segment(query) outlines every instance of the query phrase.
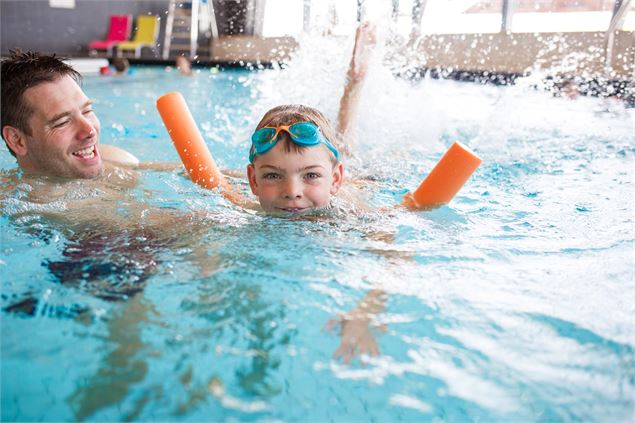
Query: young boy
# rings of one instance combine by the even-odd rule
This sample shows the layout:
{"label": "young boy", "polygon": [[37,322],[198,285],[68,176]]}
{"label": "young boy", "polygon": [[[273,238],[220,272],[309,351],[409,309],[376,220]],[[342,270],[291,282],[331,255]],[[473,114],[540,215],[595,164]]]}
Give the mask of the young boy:
{"label": "young boy", "polygon": [[[366,22],[357,28],[354,48],[347,76],[347,82],[340,104],[337,131],[333,129],[326,117],[316,109],[300,105],[284,105],[273,108],[264,115],[253,134],[247,171],[251,191],[257,198],[263,210],[270,213],[298,214],[328,207],[333,196],[339,192],[344,178],[342,156],[350,155],[354,139],[353,129],[359,104],[359,99],[372,48],[376,42],[374,28]],[[357,355],[378,356],[379,348],[372,332],[373,318],[383,310],[386,299],[385,291],[374,288],[363,298],[355,309],[327,323],[329,330],[339,326],[340,344],[333,357],[349,364]]]}
{"label": "young boy", "polygon": [[247,171],[251,191],[257,198],[263,210],[270,213],[302,213],[328,207],[332,197],[339,192],[344,178],[342,156],[350,154],[353,137],[352,131],[359,104],[359,98],[366,73],[370,52],[375,42],[374,27],[364,22],[357,29],[354,49],[347,77],[347,83],[341,100],[337,131],[333,129],[327,118],[318,110],[304,105],[284,105],[273,108],[264,115],[253,134]]}
{"label": "young boy", "polygon": [[[263,211],[270,212],[300,213],[327,207],[331,199],[340,189],[343,178],[343,167],[337,149],[323,132],[331,132],[327,119],[316,109],[300,105],[286,105],[273,108],[265,114],[252,138],[252,145],[250,153],[250,164],[247,169],[249,182],[253,194],[257,196]],[[330,137],[334,139],[333,132]]]}

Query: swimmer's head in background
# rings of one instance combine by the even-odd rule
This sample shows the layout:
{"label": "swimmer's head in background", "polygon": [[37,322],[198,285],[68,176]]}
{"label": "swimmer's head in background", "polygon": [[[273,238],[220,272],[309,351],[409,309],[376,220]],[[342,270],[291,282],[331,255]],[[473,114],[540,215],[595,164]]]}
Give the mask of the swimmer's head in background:
{"label": "swimmer's head in background", "polygon": [[324,145],[332,154],[332,161],[334,165],[339,162],[339,154],[337,148],[337,135],[327,118],[317,109],[302,105],[293,104],[277,106],[265,113],[252,136],[252,141],[249,158],[252,164],[256,157],[266,153],[281,141],[286,151],[300,152],[305,148],[320,145]]}

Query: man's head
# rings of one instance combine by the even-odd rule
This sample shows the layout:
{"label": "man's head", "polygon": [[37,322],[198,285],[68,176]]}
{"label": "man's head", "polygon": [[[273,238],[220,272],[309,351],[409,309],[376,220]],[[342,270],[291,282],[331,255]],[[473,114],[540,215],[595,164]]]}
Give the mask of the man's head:
{"label": "man's head", "polygon": [[1,119],[2,137],[23,170],[32,173],[59,177],[82,178],[92,178],[101,174],[103,167],[97,148],[99,138],[100,124],[92,109],[92,104],[79,86],[80,74],[57,57],[30,52],[24,53],[17,51],[1,62]]}
{"label": "man's head", "polygon": [[[274,212],[300,213],[328,206],[332,195],[339,191],[343,178],[343,168],[333,144],[335,133],[326,118],[316,109],[299,105],[287,105],[277,107],[267,112],[258,125],[256,134],[264,128],[287,128],[283,130],[275,130],[276,135],[271,139],[272,145],[258,151],[252,146],[252,163],[248,167],[248,176],[251,189],[265,211]],[[304,133],[312,128],[318,133]],[[291,139],[290,133],[297,137],[295,141]],[[294,128],[294,124],[298,126],[308,126]]]}

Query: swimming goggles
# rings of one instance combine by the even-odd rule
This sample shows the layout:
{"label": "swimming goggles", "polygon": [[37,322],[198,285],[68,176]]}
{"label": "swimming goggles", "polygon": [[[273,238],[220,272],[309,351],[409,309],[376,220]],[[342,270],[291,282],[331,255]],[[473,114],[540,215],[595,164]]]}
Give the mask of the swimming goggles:
{"label": "swimming goggles", "polygon": [[280,131],[284,131],[288,133],[292,142],[301,146],[315,146],[321,144],[325,145],[334,155],[337,161],[339,161],[339,155],[336,149],[324,136],[316,125],[310,122],[303,121],[288,126],[282,125],[275,127],[264,127],[255,131],[252,137],[252,144],[249,159],[252,164],[254,159],[257,155],[263,155],[275,146],[279,138]]}

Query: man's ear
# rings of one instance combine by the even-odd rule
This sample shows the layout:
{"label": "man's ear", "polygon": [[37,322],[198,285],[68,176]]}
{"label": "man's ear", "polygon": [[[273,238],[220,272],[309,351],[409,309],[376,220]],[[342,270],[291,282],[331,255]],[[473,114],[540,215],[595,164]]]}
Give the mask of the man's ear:
{"label": "man's ear", "polygon": [[247,168],[247,171],[248,179],[252,193],[257,196],[258,196],[257,189],[258,191],[258,186],[256,181],[256,177],[255,168],[253,164],[249,164]]}
{"label": "man's ear", "polygon": [[339,162],[333,169],[333,181],[330,190],[331,195],[332,195],[336,194],[339,190],[342,184],[344,176],[343,173],[343,166],[341,162]]}
{"label": "man's ear", "polygon": [[24,156],[27,152],[26,137],[23,132],[16,128],[8,125],[5,125],[2,129],[2,135],[8,146],[17,156]]}

